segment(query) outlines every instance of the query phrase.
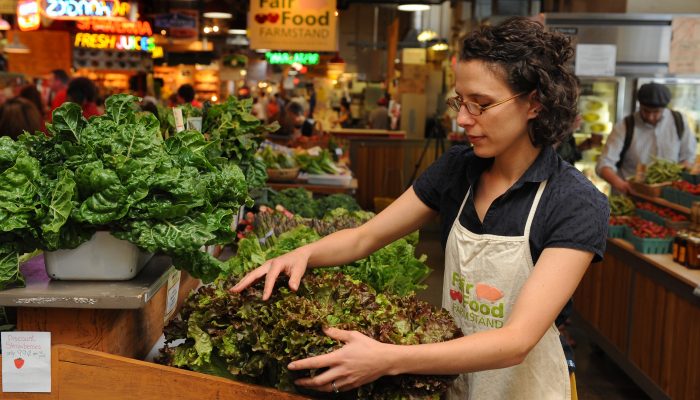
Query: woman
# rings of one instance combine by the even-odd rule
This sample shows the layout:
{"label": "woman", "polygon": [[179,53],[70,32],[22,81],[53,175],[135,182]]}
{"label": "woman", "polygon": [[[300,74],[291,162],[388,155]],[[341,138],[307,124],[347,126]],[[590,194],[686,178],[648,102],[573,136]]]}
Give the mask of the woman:
{"label": "woman", "polygon": [[540,24],[523,18],[513,18],[496,27],[485,27],[466,38],[456,68],[456,95],[447,102],[458,111],[457,121],[466,131],[473,147],[454,146],[428,169],[400,198],[363,226],[339,232],[267,262],[244,277],[231,291],[239,292],[259,278],[266,277],[263,299],[269,298],[278,274],[290,275],[289,286],[296,291],[307,266],[341,265],[362,257],[411,232],[440,214],[446,258],[442,306],[449,310],[466,336],[439,344],[401,346],[379,343],[358,333],[329,328],[325,333],[345,346],[332,353],[290,363],[291,370],[328,368],[314,377],[297,380],[297,384],[327,392],[348,390],[388,374],[462,374],[447,396],[452,399],[568,399],[572,395],[566,360],[554,321],[571,296],[591,261],[599,261],[604,253],[608,213],[607,199],[577,170],[559,158],[552,146],[570,133],[576,112],[576,83],[566,64],[573,54],[568,38],[544,31]]}
{"label": "woman", "polygon": [[9,136],[16,140],[22,133],[27,132],[31,134],[44,130],[44,120],[34,104],[28,100],[21,97],[16,97],[6,101],[0,108],[0,135],[5,136]]}

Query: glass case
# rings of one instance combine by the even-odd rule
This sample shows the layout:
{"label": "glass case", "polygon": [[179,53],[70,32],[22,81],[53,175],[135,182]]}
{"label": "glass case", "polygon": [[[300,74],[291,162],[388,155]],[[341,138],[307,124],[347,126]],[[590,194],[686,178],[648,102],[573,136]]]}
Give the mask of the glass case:
{"label": "glass case", "polygon": [[579,115],[579,123],[574,133],[577,146],[581,151],[582,159],[574,165],[581,171],[603,192],[607,192],[608,184],[595,174],[595,164],[601,153],[602,147],[616,122],[624,117],[624,111],[625,77],[594,77],[580,76]]}

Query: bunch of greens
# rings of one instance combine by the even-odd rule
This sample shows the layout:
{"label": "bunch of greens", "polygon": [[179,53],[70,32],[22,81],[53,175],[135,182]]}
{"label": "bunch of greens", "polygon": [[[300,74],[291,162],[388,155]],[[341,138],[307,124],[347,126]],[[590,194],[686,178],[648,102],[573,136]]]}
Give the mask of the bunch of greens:
{"label": "bunch of greens", "polygon": [[301,170],[310,174],[337,174],[341,171],[336,166],[330,153],[327,149],[321,149],[318,153],[305,150],[303,150],[296,152],[294,157]]}
{"label": "bunch of greens", "polygon": [[222,103],[213,105],[208,109],[203,121],[203,130],[212,140],[216,141],[223,156],[239,165],[244,172],[249,187],[254,188],[264,187],[267,178],[266,167],[263,161],[254,156],[262,142],[266,133],[272,133],[279,129],[279,124],[275,122],[266,126],[256,117],[250,113],[253,99],[239,100],[232,96]]}
{"label": "bunch of greens", "polygon": [[634,214],[635,208],[636,208],[634,203],[631,199],[626,196],[622,195],[612,195],[609,197],[610,215],[613,216],[619,216],[630,215]]}
{"label": "bunch of greens", "polygon": [[671,161],[654,157],[652,163],[647,166],[646,170],[645,183],[650,184],[655,184],[665,182],[673,182],[681,179],[681,173],[683,170],[683,166]]}
{"label": "bunch of greens", "polygon": [[[379,292],[386,292],[398,295],[406,295],[425,288],[422,283],[432,270],[425,263],[427,257],[423,254],[417,259],[415,255],[415,245],[410,241],[409,237],[398,240],[378,250],[365,258],[343,266],[333,268],[367,284]],[[317,241],[321,236],[310,227],[301,225],[277,236],[273,235],[265,237],[262,247],[259,239],[254,236],[247,237],[239,241],[237,254],[226,262],[228,273],[235,276],[240,276],[259,266],[267,260],[287,253],[304,245]],[[314,274],[328,269],[313,269]]]}
{"label": "bunch of greens", "polygon": [[[239,294],[232,294],[228,290],[235,280],[218,280],[215,286],[202,287],[186,301],[180,317],[166,327],[165,336],[168,343],[178,339],[185,339],[184,343],[176,347],[165,347],[158,361],[165,364],[251,383],[270,386],[287,391],[298,391],[292,381],[315,371],[292,372],[285,367],[292,361],[328,353],[341,347],[339,343],[323,334],[322,327],[328,326],[357,331],[381,342],[402,345],[411,345],[440,342],[460,337],[462,333],[445,310],[436,310],[412,296],[402,297],[379,293],[343,274],[326,273],[306,276],[296,293],[287,290],[284,278],[279,280],[271,298],[267,301],[261,301],[263,283],[258,283]],[[438,375],[400,375],[387,376],[343,394],[343,398],[360,399],[401,399],[421,397],[435,397],[447,389],[456,376]]]}
{"label": "bunch of greens", "polygon": [[206,281],[211,281],[219,275],[222,263],[199,249],[202,245],[228,243],[235,237],[230,227],[234,210],[251,201],[247,194],[246,180],[240,168],[219,155],[216,141],[205,141],[201,133],[194,131],[183,131],[163,141],[157,118],[151,113],[135,113],[136,96],[116,95],[106,99],[105,114],[86,121],[78,104],[66,103],[53,112],[53,124],[46,124],[51,136],[24,134],[15,142],[4,136],[0,140],[0,289],[12,284],[20,285],[24,282],[19,272],[18,255],[38,249],[51,250],[74,248],[88,240],[99,230],[110,231],[115,237],[129,241],[147,251],[171,255],[175,265]]}
{"label": "bunch of greens", "polygon": [[[176,124],[173,109],[159,105],[157,109],[158,111],[158,118],[160,123],[162,138],[168,138],[176,134]],[[202,117],[202,110],[194,105],[187,103],[180,106],[183,116],[183,124],[187,123],[188,118],[193,117]]]}
{"label": "bunch of greens", "polygon": [[303,188],[288,188],[272,194],[270,197],[270,205],[280,205],[292,213],[307,218],[322,218],[328,213],[339,208],[343,208],[349,211],[359,211],[361,209],[356,200],[351,196],[340,193],[322,197],[317,200],[313,200],[313,193]]}
{"label": "bunch of greens", "polygon": [[265,164],[267,168],[274,169],[288,169],[297,167],[294,157],[288,152],[273,149],[272,146],[264,146],[257,152],[257,157],[261,159]]}
{"label": "bunch of greens", "polygon": [[253,233],[259,237],[263,237],[271,231],[276,237],[301,225],[310,227],[321,236],[326,236],[337,231],[357,227],[370,219],[376,214],[366,211],[349,211],[343,208],[338,208],[326,213],[322,219],[314,218],[304,218],[297,215],[289,215],[285,212],[281,212],[262,206],[260,212],[255,216]]}

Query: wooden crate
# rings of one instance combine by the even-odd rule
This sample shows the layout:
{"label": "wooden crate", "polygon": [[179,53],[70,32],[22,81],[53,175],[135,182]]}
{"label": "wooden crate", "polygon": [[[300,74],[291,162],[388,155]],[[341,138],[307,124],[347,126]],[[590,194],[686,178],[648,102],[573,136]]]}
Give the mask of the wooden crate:
{"label": "wooden crate", "polygon": [[0,400],[164,400],[189,400],[193,399],[208,400],[228,399],[245,400],[302,400],[307,398],[268,388],[240,383],[227,379],[123,357],[67,345],[53,345],[52,350],[52,393],[0,393]]}

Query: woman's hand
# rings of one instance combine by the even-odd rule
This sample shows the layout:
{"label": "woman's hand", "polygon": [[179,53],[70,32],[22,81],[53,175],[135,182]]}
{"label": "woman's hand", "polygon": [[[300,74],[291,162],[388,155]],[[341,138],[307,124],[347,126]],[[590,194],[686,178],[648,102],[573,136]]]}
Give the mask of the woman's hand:
{"label": "woman's hand", "polygon": [[307,267],[309,256],[308,252],[304,248],[300,248],[293,251],[273,259],[267,261],[259,267],[250,272],[233,287],[229,290],[235,293],[239,293],[251,285],[259,279],[265,276],[265,285],[263,293],[263,300],[269,299],[272,293],[277,277],[283,272],[289,277],[289,286],[291,290],[296,291],[304,274]]}
{"label": "woman's hand", "polygon": [[321,374],[311,378],[306,378],[295,381],[297,385],[324,392],[345,391],[364,385],[390,373],[391,349],[395,346],[379,342],[355,331],[349,331],[332,328],[327,328],[323,331],[330,337],[345,344],[342,348],[331,353],[292,362],[287,366],[291,370],[330,368]]}

